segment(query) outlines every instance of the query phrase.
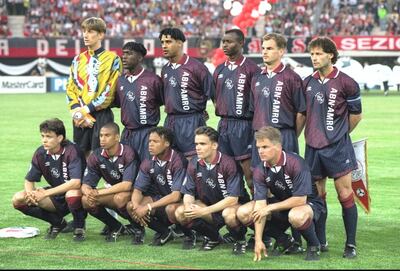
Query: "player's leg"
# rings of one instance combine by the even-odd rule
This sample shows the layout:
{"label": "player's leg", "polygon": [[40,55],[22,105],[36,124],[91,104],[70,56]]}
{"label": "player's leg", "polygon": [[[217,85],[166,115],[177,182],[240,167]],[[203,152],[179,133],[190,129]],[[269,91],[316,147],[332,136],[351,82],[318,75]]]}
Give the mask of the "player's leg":
{"label": "player's leg", "polygon": [[342,212],[345,229],[347,238],[344,252],[343,257],[348,258],[356,258],[356,237],[358,214],[357,207],[355,204],[353,192],[351,184],[351,173],[348,174],[339,178],[335,179],[335,186],[338,196],[340,203],[342,206]]}
{"label": "player's leg", "polygon": [[66,213],[59,213],[54,205],[52,200],[48,197],[47,197],[40,201],[38,205],[33,205],[27,202],[26,197],[26,191],[20,191],[14,195],[12,200],[14,208],[20,211],[26,215],[34,217],[43,220],[47,222],[51,225],[44,239],[54,239],[58,234],[67,224],[63,217],[64,217]]}
{"label": "player's leg", "polygon": [[236,255],[244,254],[246,251],[246,246],[247,244],[245,236],[247,231],[247,227],[242,224],[238,219],[236,214],[238,209],[241,205],[240,204],[236,204],[236,205],[225,208],[222,213],[223,218],[226,225],[234,240],[232,253]]}
{"label": "player's leg", "polygon": [[179,205],[175,207],[175,210],[174,217],[176,221],[180,226],[185,235],[182,245],[182,249],[187,250],[195,248],[196,243],[197,239],[196,234],[192,229],[192,220],[189,219],[185,217],[184,212],[185,209],[183,204],[177,204]]}
{"label": "player's leg", "polygon": [[307,253],[306,260],[319,260],[320,248],[320,243],[316,234],[315,229],[313,218],[314,213],[313,210],[309,204],[293,208],[290,210],[288,215],[289,221],[292,227],[301,233],[301,234],[307,242]]}
{"label": "player's leg", "polygon": [[68,207],[73,217],[73,240],[76,241],[84,241],[85,239],[85,220],[87,216],[87,212],[84,208],[83,210],[82,201],[82,192],[79,190],[71,190],[66,193],[66,194],[65,198],[68,205]]}

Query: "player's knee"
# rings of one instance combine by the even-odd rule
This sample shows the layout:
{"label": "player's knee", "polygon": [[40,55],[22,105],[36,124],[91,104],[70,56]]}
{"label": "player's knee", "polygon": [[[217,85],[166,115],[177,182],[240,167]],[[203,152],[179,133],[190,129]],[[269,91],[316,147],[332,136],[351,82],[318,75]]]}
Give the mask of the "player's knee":
{"label": "player's knee", "polygon": [[71,190],[67,191],[65,196],[66,198],[75,197],[81,197],[82,195],[82,194],[81,190],[75,189],[73,190]]}
{"label": "player's knee", "polygon": [[229,225],[236,224],[236,210],[235,208],[227,207],[229,208],[225,208],[222,212],[222,216],[224,220],[225,224]]}
{"label": "player's knee", "polygon": [[12,198],[12,203],[14,208],[18,209],[17,207],[21,206],[21,205],[25,204],[25,192],[18,192],[14,194]]}
{"label": "player's knee", "polygon": [[88,198],[86,196],[82,196],[82,205],[84,209],[90,209],[91,207],[88,202]]}
{"label": "player's knee", "polygon": [[184,212],[184,206],[182,205],[177,208],[176,207],[175,213],[175,217],[177,221],[181,224],[185,221]]}
{"label": "player's knee", "polygon": [[170,220],[173,219],[175,220],[175,213],[177,208],[176,204],[170,204],[166,206],[165,209],[167,215]]}
{"label": "player's knee", "polygon": [[243,224],[246,224],[250,222],[250,214],[251,210],[250,210],[246,207],[245,206],[240,206],[236,212],[236,216],[239,221]]}
{"label": "player's knee", "polygon": [[294,228],[298,228],[300,227],[309,219],[309,215],[305,212],[298,210],[293,210],[293,209],[289,212],[288,217],[289,222]]}
{"label": "player's knee", "polygon": [[113,200],[115,204],[118,209],[123,208],[126,206],[128,200],[129,200],[125,194],[123,193],[118,193],[114,195]]}

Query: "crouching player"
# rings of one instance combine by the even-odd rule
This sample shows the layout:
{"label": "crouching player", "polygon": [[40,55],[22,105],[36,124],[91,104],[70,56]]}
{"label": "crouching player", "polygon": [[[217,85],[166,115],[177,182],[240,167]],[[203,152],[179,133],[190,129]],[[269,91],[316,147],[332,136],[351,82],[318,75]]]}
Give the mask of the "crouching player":
{"label": "crouching player", "polygon": [[[151,245],[157,246],[161,246],[173,239],[173,232],[169,227],[172,223],[176,223],[175,214],[176,208],[180,205],[181,195],[180,191],[186,172],[187,160],[182,154],[171,148],[173,141],[173,134],[171,130],[163,127],[154,127],[149,130],[149,152],[152,157],[151,160],[147,159],[141,163],[140,169],[134,185],[134,190],[131,201],[127,204],[127,210],[131,217],[143,225],[147,226],[156,232]],[[192,237],[192,231],[185,228],[181,230],[189,237]],[[136,240],[132,240],[134,245]]]}
{"label": "crouching player", "polygon": [[[105,207],[115,210],[126,219],[130,219],[125,210],[131,195],[132,184],[137,174],[138,163],[137,156],[134,150],[128,146],[120,143],[120,132],[117,124],[112,122],[104,125],[100,130],[100,148],[96,149],[88,158],[87,165],[84,175],[81,189],[83,194],[82,200],[83,206],[90,214],[98,219],[108,226],[109,231],[105,239],[109,242],[115,242],[120,235],[125,232],[125,227],[106,210]],[[101,177],[110,185],[106,188],[96,188]]]}
{"label": "crouching player", "polygon": [[[86,214],[81,205],[81,195],[80,190],[82,173],[86,165],[86,161],[83,154],[76,145],[66,139],[66,133],[64,123],[60,120],[55,118],[43,121],[39,126],[41,135],[42,146],[37,149],[33,156],[30,168],[25,178],[25,189],[15,194],[12,200],[14,208],[29,216],[35,217],[50,223],[50,227],[45,235],[45,239],[54,239],[67,224],[63,217],[71,212],[73,216],[74,235],[73,240],[80,241],[84,240],[84,230]],[[49,185],[43,188],[36,188],[35,183],[40,182],[42,175]]]}
{"label": "crouching player", "polygon": [[314,221],[317,221],[324,207],[321,198],[318,197],[316,186],[312,186],[311,175],[309,168],[303,158],[292,152],[286,152],[282,150],[282,146],[281,135],[278,129],[271,127],[264,127],[255,132],[256,145],[262,162],[255,169],[253,178],[255,189],[254,201],[240,207],[237,214],[240,221],[244,224],[249,224],[254,221],[255,233],[254,261],[258,261],[262,258],[262,254],[267,255],[266,248],[262,240],[263,233],[276,239],[275,248],[271,255],[278,256],[288,251],[294,243],[293,238],[284,232],[291,226],[299,231],[307,242],[308,247],[305,260],[319,260],[320,248],[320,244],[315,231]]}
{"label": "crouching player", "polygon": [[[244,188],[243,174],[238,169],[237,165],[234,159],[217,151],[218,147],[218,132],[212,128],[203,126],[195,129],[195,143],[197,155],[189,162],[186,177],[181,191],[184,195],[183,200],[183,205],[178,207],[175,214],[178,222],[182,225],[195,230],[204,236],[204,241],[200,250],[208,251],[213,249],[223,241],[219,233],[219,229],[226,224],[234,239],[234,254],[241,254],[242,248],[246,246],[245,238],[246,228],[240,224],[236,217],[236,212],[241,203],[248,201],[249,197]],[[195,243],[185,239],[183,248],[188,249],[193,248]]]}

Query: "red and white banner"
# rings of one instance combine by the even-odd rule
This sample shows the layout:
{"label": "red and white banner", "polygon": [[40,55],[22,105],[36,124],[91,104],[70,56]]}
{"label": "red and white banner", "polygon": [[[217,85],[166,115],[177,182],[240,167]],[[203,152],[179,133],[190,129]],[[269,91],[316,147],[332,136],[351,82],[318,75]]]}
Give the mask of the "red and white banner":
{"label": "red and white banner", "polygon": [[368,175],[367,166],[368,166],[367,161],[367,139],[363,139],[352,143],[355,152],[358,168],[352,172],[352,188],[354,192],[355,198],[359,205],[364,209],[366,213],[370,213],[371,207],[371,201],[369,193]]}
{"label": "red and white banner", "polygon": [[400,36],[333,36],[332,38],[337,46],[338,50],[342,50],[347,51],[349,50],[354,51],[400,51]]}

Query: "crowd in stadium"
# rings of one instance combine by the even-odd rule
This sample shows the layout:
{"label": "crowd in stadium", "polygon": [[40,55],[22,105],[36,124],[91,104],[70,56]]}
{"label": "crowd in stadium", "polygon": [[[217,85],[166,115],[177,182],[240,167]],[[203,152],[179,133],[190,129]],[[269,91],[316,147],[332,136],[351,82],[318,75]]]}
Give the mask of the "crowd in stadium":
{"label": "crowd in stadium", "polygon": [[[7,9],[2,8],[0,24],[0,36],[12,36],[7,21],[7,15],[25,15],[24,36],[29,37],[82,37],[79,26],[81,19],[90,16],[98,16],[104,18],[108,26],[108,37],[129,37],[136,36],[157,37],[160,30],[168,26],[177,26],[182,28],[186,36],[220,37],[225,30],[232,28],[232,16],[224,9],[222,0],[178,0],[174,1],[148,0],[143,1],[133,0],[102,0],[70,1],[58,0],[46,1],[42,0],[24,1],[15,0],[7,2]],[[279,1],[272,5],[272,10],[264,16],[265,23],[261,31],[253,29],[248,34],[260,36],[270,32],[279,32],[289,36],[336,35],[400,35],[399,21],[400,1],[368,0],[361,0],[341,1],[337,0],[325,1],[321,7],[320,17],[318,23],[313,19],[317,5],[322,1],[308,0],[287,0]]]}

